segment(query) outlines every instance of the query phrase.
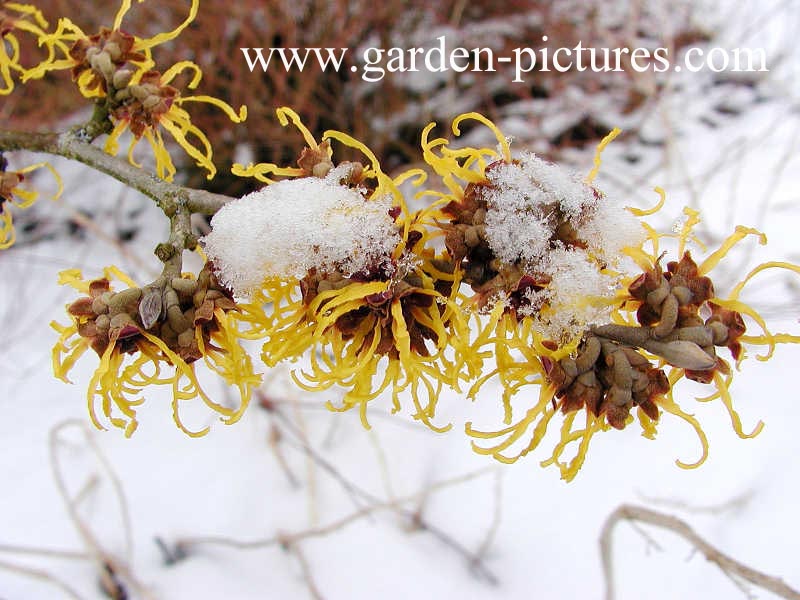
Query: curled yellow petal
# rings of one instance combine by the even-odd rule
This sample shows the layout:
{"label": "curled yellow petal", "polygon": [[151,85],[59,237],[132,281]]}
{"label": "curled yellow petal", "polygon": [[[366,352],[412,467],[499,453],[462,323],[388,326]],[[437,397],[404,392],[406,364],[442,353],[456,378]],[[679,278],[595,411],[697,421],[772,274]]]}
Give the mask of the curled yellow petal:
{"label": "curled yellow petal", "polygon": [[460,125],[462,121],[469,119],[478,121],[489,128],[495,136],[501,149],[502,155],[506,162],[511,162],[511,154],[509,142],[506,137],[493,122],[481,114],[476,112],[470,112],[459,115],[452,121],[452,130],[455,135],[460,135]]}
{"label": "curled yellow petal", "polygon": [[319,146],[311,133],[305,125],[303,124],[301,119],[295,111],[287,107],[281,107],[275,110],[280,124],[284,127],[288,125],[290,120],[301,133],[308,147],[312,149],[317,149]]}
{"label": "curled yellow petal", "polygon": [[601,167],[601,156],[606,147],[617,137],[622,133],[621,129],[614,127],[601,141],[596,148],[593,160],[593,167],[586,178],[586,183],[591,184],[596,177]]}
{"label": "curled yellow petal", "polygon": [[[138,39],[134,47],[136,50],[149,49],[173,39],[179,36],[181,32],[195,20],[199,7],[199,0],[191,0],[191,4],[188,15],[184,21],[174,29],[168,32],[164,32],[156,35],[150,38],[142,39]],[[121,22],[124,13],[118,14],[118,20]],[[124,3],[130,4],[130,0],[123,0]],[[118,24],[115,28],[119,28]]]}

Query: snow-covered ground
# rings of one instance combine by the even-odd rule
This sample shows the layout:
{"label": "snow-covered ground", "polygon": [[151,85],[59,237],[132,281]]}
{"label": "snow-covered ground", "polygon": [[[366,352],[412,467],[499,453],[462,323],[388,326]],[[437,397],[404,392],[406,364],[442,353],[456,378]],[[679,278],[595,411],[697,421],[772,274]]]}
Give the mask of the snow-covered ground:
{"label": "snow-covered ground", "polygon": [[[333,598],[602,598],[604,591],[598,540],[605,518],[621,503],[639,504],[681,516],[719,549],[800,589],[800,516],[794,507],[800,488],[800,445],[793,417],[800,416],[793,379],[800,348],[781,346],[769,362],[746,361],[731,391],[747,432],[761,419],[765,429],[756,439],[739,440],[721,403],[691,403],[692,387],[684,387],[680,398],[702,423],[712,445],[707,463],[693,472],[677,468],[674,459],[693,460],[701,451],[694,432],[680,420],[663,418],[656,441],[644,440],[635,427],[596,436],[579,477],[565,485],[556,469],[537,465],[550,453],[540,452],[509,466],[472,453],[462,425],[497,406],[498,388],[486,387],[475,405],[453,392],[441,400],[440,421],[453,420],[452,432],[437,435],[401,415],[388,416],[389,402],[376,402],[371,412],[372,431],[362,429],[357,414],[332,414],[323,405],[335,392],[311,395],[290,387],[286,368],[269,372],[267,390],[277,402],[273,413],[254,403],[236,426],[214,425],[206,438],[190,439],[173,426],[168,398],[156,390],[147,394],[136,435],[126,440],[119,431],[94,432],[86,415],[85,386],[96,364],[88,354],[72,373],[73,387],[51,377],[52,320],[65,321],[64,308],[72,294],[55,284],[60,269],[78,266],[91,276],[112,262],[143,282],[158,268],[148,249],[165,237],[166,225],[155,207],[104,177],[55,160],[69,188],[58,203],[37,207],[44,217],[80,209],[94,214],[96,229],[84,227],[82,236],[24,243],[0,254],[0,319],[4,342],[0,347],[0,597],[4,600],[71,597],[51,581],[6,568],[13,564],[58,578],[82,598],[102,598],[95,566],[89,559],[21,552],[24,547],[89,553],[86,542],[59,491],[59,476],[75,501],[74,513],[96,543],[127,568],[142,588],[127,587],[133,598]],[[611,145],[596,183],[609,194],[622,194],[631,205],[652,205],[656,184],[669,194],[662,227],[671,227],[686,204],[703,210],[702,238],[713,247],[737,224],[754,225],[767,233],[770,246],[732,254],[718,288],[728,286],[765,258],[800,261],[800,208],[795,173],[800,172],[797,51],[793,46],[800,10],[789,1],[768,10],[754,2],[717,8],[713,14],[724,25],[723,46],[767,46],[776,64],[764,80],[740,81],[687,72],[673,78],[671,91],[649,117],[642,136]],[[735,598],[746,594],[676,535],[645,526],[646,535],[623,522],[613,536],[618,599]],[[766,273],[752,282],[746,300],[761,309],[775,330],[800,333],[800,278]],[[173,551],[178,540],[211,536],[247,541],[317,530],[287,543],[247,549],[208,543],[188,546],[188,557],[169,566],[155,538]],[[109,242],[132,219],[139,227],[135,238],[122,246]],[[576,167],[587,172],[592,156],[576,156]],[[362,514],[337,528],[326,527],[360,510]],[[117,480],[124,495],[124,510],[115,494]],[[773,597],[767,592],[749,587],[758,598]]]}

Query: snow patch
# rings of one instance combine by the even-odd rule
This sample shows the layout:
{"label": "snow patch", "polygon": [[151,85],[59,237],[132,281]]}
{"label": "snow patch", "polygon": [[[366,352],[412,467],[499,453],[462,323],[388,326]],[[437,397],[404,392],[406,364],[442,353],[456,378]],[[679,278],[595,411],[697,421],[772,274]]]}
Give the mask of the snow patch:
{"label": "snow patch", "polygon": [[212,219],[212,232],[202,239],[208,258],[214,262],[221,282],[232,289],[237,296],[247,296],[268,277],[289,277],[302,278],[312,267],[322,271],[337,270],[347,275],[388,264],[389,257],[400,241],[396,225],[389,213],[392,207],[391,195],[369,200],[361,190],[355,190],[337,183],[339,173],[332,173],[333,177],[323,179],[312,177],[277,182],[225,205]]}
{"label": "snow patch", "polygon": [[[536,315],[542,333],[553,339],[563,339],[582,332],[588,324],[606,322],[609,317],[609,300],[614,297],[617,279],[602,271],[607,266],[619,267],[625,246],[639,246],[644,240],[645,232],[639,221],[621,205],[607,198],[575,174],[561,167],[543,160],[531,153],[524,153],[518,162],[498,165],[488,170],[486,176],[491,185],[484,188],[483,197],[487,204],[485,221],[487,242],[497,258],[508,264],[521,264],[526,272],[549,276],[551,281],[546,290],[532,293],[530,312]],[[561,241],[571,234],[558,229],[566,225],[571,227],[579,244],[569,246]],[[546,303],[549,308],[542,313],[537,312]]]}

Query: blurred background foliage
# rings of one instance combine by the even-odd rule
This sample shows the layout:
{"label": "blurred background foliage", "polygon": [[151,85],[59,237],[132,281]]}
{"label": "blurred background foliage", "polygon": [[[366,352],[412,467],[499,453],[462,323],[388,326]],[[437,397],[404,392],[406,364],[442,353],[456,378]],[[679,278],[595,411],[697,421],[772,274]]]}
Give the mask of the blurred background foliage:
{"label": "blurred background foliage", "polygon": [[[199,104],[191,106],[193,119],[211,139],[220,174],[210,183],[187,163],[187,184],[237,196],[249,190],[255,184],[228,175],[228,165],[235,160],[292,163],[302,144],[295,129],[280,127],[273,110],[283,104],[294,108],[317,136],[330,127],[345,131],[369,145],[389,172],[413,162],[418,153],[420,131],[431,119],[444,123],[460,112],[477,110],[497,122],[520,143],[553,159],[565,148],[593,144],[614,126],[622,124],[630,136],[663,87],[660,74],[635,72],[628,63],[620,73],[537,71],[526,74],[524,83],[513,83],[514,73],[511,65],[496,65],[497,72],[389,73],[379,82],[365,81],[349,68],[361,62],[364,47],[430,47],[440,35],[446,36],[447,52],[457,46],[491,48],[496,56],[510,56],[514,48],[573,48],[579,40],[584,47],[670,48],[670,57],[681,47],[708,39],[708,33],[695,26],[691,2],[673,2],[667,14],[661,3],[619,2],[611,6],[601,0],[587,2],[527,0],[511,0],[503,2],[452,0],[434,3],[398,0],[300,0],[265,2],[261,0],[202,0],[198,17],[178,39],[156,49],[157,68],[163,70],[178,60],[193,60],[201,66],[205,76],[197,92],[217,96],[236,106],[246,103],[250,114],[245,124],[233,127],[221,111]],[[33,82],[4,100],[0,113],[0,128],[51,129],[86,105],[77,92],[65,92],[68,73],[58,73],[44,81]],[[321,72],[314,63],[302,72],[273,63],[266,72],[250,72],[240,48],[349,48],[342,70]],[[122,28],[142,37],[172,28],[186,18],[187,0],[160,0],[133,4]],[[118,3],[80,0],[40,0],[36,3],[53,25],[59,16],[67,15],[89,35],[112,22]]]}

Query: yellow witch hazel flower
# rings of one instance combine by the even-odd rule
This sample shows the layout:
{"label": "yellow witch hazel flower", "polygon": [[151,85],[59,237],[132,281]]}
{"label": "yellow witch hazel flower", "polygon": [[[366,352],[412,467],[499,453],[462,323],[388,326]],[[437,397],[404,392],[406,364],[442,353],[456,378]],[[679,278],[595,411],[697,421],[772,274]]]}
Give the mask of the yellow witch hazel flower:
{"label": "yellow witch hazel flower", "polygon": [[10,207],[13,206],[19,209],[29,208],[39,197],[39,191],[21,188],[26,174],[44,168],[50,171],[56,181],[57,189],[51,198],[55,200],[59,198],[63,190],[62,180],[57,172],[47,163],[39,163],[27,166],[17,171],[7,171],[8,161],[0,153],[0,249],[6,249],[12,246],[16,239],[12,213]]}
{"label": "yellow witch hazel flower", "polygon": [[[442,386],[457,384],[456,362],[447,354],[453,330],[465,326],[453,300],[458,286],[452,274],[423,248],[431,235],[431,222],[440,216],[434,209],[411,214],[398,188],[406,180],[422,181],[422,173],[410,170],[393,179],[384,173],[374,155],[363,144],[338,131],[327,131],[319,144],[291,109],[279,108],[278,117],[285,126],[291,121],[302,133],[308,146],[299,157],[298,167],[282,168],[272,164],[236,165],[233,172],[271,183],[264,188],[224,206],[212,219],[212,231],[202,241],[221,281],[250,302],[239,303],[241,311],[235,318],[244,324],[242,336],[264,340],[262,359],[271,366],[285,359],[295,360],[309,350],[311,369],[295,374],[296,383],[306,390],[324,390],[336,385],[347,389],[340,406],[328,405],[336,411],[358,407],[364,427],[368,427],[367,405],[387,389],[392,394],[394,411],[401,410],[399,395],[408,390],[414,406],[413,416],[438,432],[450,427],[434,425],[436,403]],[[370,163],[333,162],[330,141],[336,141],[361,151]],[[274,182],[272,176],[294,177]]]}
{"label": "yellow witch hazel flower", "polygon": [[[456,135],[463,119],[476,119],[488,126],[498,138],[498,149],[452,148],[444,138],[428,139],[433,123],[423,133],[424,159],[442,178],[449,192],[444,194],[449,222],[443,224],[447,249],[461,279],[476,292],[470,303],[484,317],[477,317],[472,352],[477,357],[487,345],[494,352],[495,368],[478,378],[468,393],[473,398],[486,382],[497,377],[503,388],[504,427],[494,431],[478,431],[468,422],[466,429],[469,436],[491,444],[472,443],[476,451],[510,463],[538,448],[555,414],[564,413],[559,440],[545,465],[557,464],[564,479],[572,480],[582,465],[595,432],[623,428],[636,417],[647,437],[653,437],[661,412],[673,414],[694,426],[704,449],[699,460],[681,467],[698,467],[707,457],[707,439],[698,421],[679,406],[674,396],[675,385],[684,378],[715,385],[715,392],[704,400],[720,399],[730,414],[735,431],[743,438],[758,434],[761,424],[751,433],[744,432],[728,391],[733,376],[727,362],[717,356],[716,347],[726,346],[737,363],[743,359],[742,343],[768,345],[770,356],[776,343],[799,343],[800,336],[772,334],[756,311],[737,300],[743,286],[756,274],[773,266],[800,272],[800,267],[779,261],[758,266],[724,299],[716,297],[709,272],[741,238],[762,233],[742,227],[698,266],[684,248],[699,217],[687,209],[688,221],[678,237],[678,261],[670,261],[662,270],[659,240],[666,238],[640,219],[663,207],[664,197],[653,211],[626,209],[613,203],[591,184],[600,166],[600,151],[619,133],[616,129],[600,144],[591,173],[584,180],[529,153],[512,160],[508,142],[495,125],[480,115],[470,112],[452,123]],[[513,418],[512,399],[523,387],[539,386],[539,397],[520,420]],[[746,316],[762,329],[761,335],[744,336]],[[630,259],[644,272],[628,274],[622,257]],[[561,459],[567,446],[578,445],[572,460]],[[575,423],[583,412],[583,425]]]}
{"label": "yellow witch hazel flower", "polygon": [[[66,307],[73,320],[69,325],[51,324],[61,336],[53,349],[53,364],[55,375],[68,383],[67,375],[79,358],[90,348],[98,354],[100,362],[89,383],[87,395],[90,417],[97,428],[104,428],[98,416],[98,408],[113,426],[123,429],[127,437],[138,427],[136,407],[145,402],[141,394],[146,386],[165,385],[172,387],[172,411],[176,425],[189,436],[196,437],[208,433],[208,427],[194,432],[185,426],[180,417],[180,404],[199,399],[227,424],[235,423],[247,407],[253,388],[260,384],[260,376],[254,373],[250,358],[238,343],[231,317],[235,304],[227,291],[220,286],[206,266],[195,279],[187,275],[157,282],[141,288],[115,267],[108,267],[101,279],[85,281],[77,269],[61,272],[60,283],[73,287],[84,295]],[[238,407],[230,407],[214,401],[202,388],[195,372],[195,365],[201,358],[209,369],[238,390],[240,402]],[[116,279],[130,287],[117,292],[112,290],[111,279]]]}
{"label": "yellow witch hazel flower", "polygon": [[14,90],[15,84],[14,76],[24,76],[26,69],[20,62],[21,57],[19,40],[17,36],[20,32],[30,34],[39,39],[46,35],[45,31],[48,25],[41,12],[33,6],[24,4],[5,2],[0,9],[0,95],[8,95]]}
{"label": "yellow witch hazel flower", "polygon": [[238,111],[220,99],[205,95],[184,96],[171,83],[181,72],[190,71],[192,76],[186,87],[196,89],[202,77],[200,67],[190,61],[180,61],[162,73],[153,69],[152,48],[175,38],[196,18],[200,0],[192,0],[187,18],[175,29],[146,38],[139,38],[122,30],[122,21],[131,7],[131,0],[124,0],[115,18],[112,29],[102,28],[98,34],[88,36],[69,19],[61,18],[53,33],[39,35],[39,42],[50,49],[50,57],[24,73],[23,80],[39,78],[51,71],[69,69],[82,95],[103,100],[105,109],[114,126],[105,146],[107,153],[118,153],[118,139],[128,129],[134,136],[128,148],[128,160],[134,164],[132,153],[141,139],[146,139],[154,154],[158,176],[171,182],[176,172],[161,130],[166,130],[200,167],[207,170],[209,180],[216,174],[211,145],[205,133],[194,124],[183,105],[194,102],[211,104],[219,108],[236,124],[246,119],[246,107],[242,106]]}

